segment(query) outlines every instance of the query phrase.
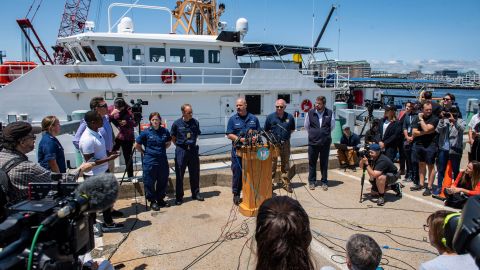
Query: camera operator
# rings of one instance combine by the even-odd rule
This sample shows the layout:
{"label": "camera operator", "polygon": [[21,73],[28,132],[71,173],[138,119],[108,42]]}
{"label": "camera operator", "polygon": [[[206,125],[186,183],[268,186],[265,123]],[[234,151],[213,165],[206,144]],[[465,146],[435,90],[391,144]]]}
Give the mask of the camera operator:
{"label": "camera operator", "polygon": [[449,111],[453,108],[457,110],[457,118],[461,119],[462,117],[463,119],[462,114],[457,105],[455,101],[455,97],[453,94],[449,93],[447,93],[443,98],[442,104],[443,108],[443,111]]}
{"label": "camera operator", "polygon": [[[35,149],[35,134],[41,131],[37,128],[33,128],[29,123],[23,122],[15,122],[6,126],[3,131],[3,148],[0,154],[0,167],[5,170],[7,166],[11,167],[7,174],[10,183],[8,183],[7,202],[12,203],[27,199],[28,193],[28,182],[51,182],[51,172],[38,164],[28,160],[26,154]],[[94,163],[83,163],[79,168],[71,173],[77,175],[81,172],[90,171],[93,167]]]}
{"label": "camera operator", "polygon": [[442,118],[439,122],[436,131],[439,135],[439,151],[437,163],[438,177],[437,175],[438,182],[437,189],[433,194],[438,195],[441,191],[442,185],[445,174],[448,161],[451,161],[453,176],[449,175],[451,179],[456,179],[457,174],[459,173],[460,165],[463,149],[463,133],[466,127],[466,122],[462,119],[458,117],[458,111],[456,107],[451,107],[448,111],[444,110],[440,114]]}
{"label": "camera operator", "polygon": [[470,121],[468,126],[469,128],[468,134],[469,138],[469,143],[471,146],[469,154],[469,161],[480,161],[480,111],[472,117]]}
{"label": "camera operator", "polygon": [[376,195],[377,191],[379,197],[377,203],[378,206],[383,206],[385,202],[384,196],[385,192],[391,189],[396,192],[396,196],[400,197],[402,194],[401,185],[396,181],[399,179],[399,175],[397,167],[394,164],[387,156],[381,153],[381,147],[377,144],[372,144],[368,153],[368,156],[363,156],[360,162],[359,167],[363,169],[366,165],[366,170],[371,179],[369,180],[372,185],[372,195]]}

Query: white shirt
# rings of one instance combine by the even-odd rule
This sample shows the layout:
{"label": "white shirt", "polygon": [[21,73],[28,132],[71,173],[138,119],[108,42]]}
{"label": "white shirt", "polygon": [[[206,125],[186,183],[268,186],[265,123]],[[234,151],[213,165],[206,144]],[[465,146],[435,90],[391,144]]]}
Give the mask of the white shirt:
{"label": "white shirt", "polygon": [[391,122],[388,120],[386,120],[383,125],[383,129],[382,138],[384,137],[385,133],[385,132],[390,124]]}
{"label": "white shirt", "polygon": [[[83,133],[80,139],[79,144],[79,149],[82,154],[92,154],[94,155],[92,159],[88,161],[83,160],[86,162],[94,162],[92,161],[103,159],[107,157],[106,145],[103,137],[99,133],[94,131],[87,127]],[[105,173],[108,169],[108,162],[96,166],[89,172],[83,173],[90,176]]]}
{"label": "white shirt", "polygon": [[[319,118],[319,125],[321,128],[323,121],[323,113],[325,112],[325,108],[322,112],[318,112],[316,109],[315,112]],[[307,132],[308,132],[309,128],[309,120],[308,111],[305,116],[304,123],[304,127]],[[331,125],[331,129],[332,133],[335,128],[335,115],[333,111],[332,110]]]}
{"label": "white shirt", "polygon": [[473,116],[472,117],[470,122],[468,126],[469,126],[470,129],[474,130],[475,126],[479,123],[480,123],[480,113],[478,113]]}

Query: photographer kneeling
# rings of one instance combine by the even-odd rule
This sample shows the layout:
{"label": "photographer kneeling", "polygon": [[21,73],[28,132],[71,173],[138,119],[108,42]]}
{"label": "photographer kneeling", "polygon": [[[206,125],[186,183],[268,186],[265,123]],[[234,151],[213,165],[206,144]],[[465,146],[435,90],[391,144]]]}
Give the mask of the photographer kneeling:
{"label": "photographer kneeling", "polygon": [[363,169],[366,165],[366,171],[370,177],[370,182],[372,185],[372,190],[371,194],[374,195],[378,194],[379,197],[377,203],[378,206],[383,206],[385,202],[384,196],[385,192],[391,189],[396,192],[396,196],[401,197],[402,195],[401,184],[396,182],[400,176],[397,168],[391,160],[385,155],[381,153],[381,147],[377,144],[372,144],[369,148],[368,157],[364,155],[360,161],[359,167]]}

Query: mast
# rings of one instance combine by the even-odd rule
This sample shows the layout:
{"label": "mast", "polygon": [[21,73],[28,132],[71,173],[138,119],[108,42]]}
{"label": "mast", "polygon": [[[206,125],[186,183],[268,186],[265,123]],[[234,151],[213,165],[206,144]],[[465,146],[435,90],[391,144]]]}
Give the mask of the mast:
{"label": "mast", "polygon": [[221,2],[217,9],[216,0],[184,0],[182,1],[177,1],[176,6],[172,12],[172,15],[177,19],[173,26],[173,32],[175,32],[179,26],[184,30],[185,34],[204,35],[218,35],[218,31],[220,22],[220,17],[225,9],[225,5]]}

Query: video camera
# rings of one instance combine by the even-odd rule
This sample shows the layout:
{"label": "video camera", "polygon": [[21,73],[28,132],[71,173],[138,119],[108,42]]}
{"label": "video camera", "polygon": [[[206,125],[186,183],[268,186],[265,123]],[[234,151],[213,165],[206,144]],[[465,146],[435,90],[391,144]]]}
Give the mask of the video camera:
{"label": "video camera", "polygon": [[136,124],[137,125],[141,122],[142,118],[143,109],[142,106],[147,105],[148,105],[148,101],[144,101],[141,99],[137,99],[136,103],[135,100],[132,99],[130,102],[132,105],[131,109],[133,114],[133,117]]}
{"label": "video camera", "polygon": [[[463,254],[470,253],[475,260],[478,267],[480,267],[480,196],[470,197],[464,207],[455,232],[452,243],[453,245],[453,249],[459,254]],[[447,242],[449,241],[447,238]]]}
{"label": "video camera", "polygon": [[373,117],[373,111],[376,109],[381,109],[382,107],[382,102],[377,100],[371,100],[365,99],[364,102],[365,107],[367,108],[368,114],[369,117]]}
{"label": "video camera", "polygon": [[72,187],[72,183],[52,183],[30,184],[30,190],[35,190],[39,199],[23,201],[9,207],[9,214],[5,221],[0,224],[0,245],[4,247],[0,254],[0,269],[27,269],[27,263],[31,269],[82,269],[81,263],[78,256],[86,253],[94,248],[93,224],[95,223],[95,212],[104,210],[114,204],[118,194],[118,182],[112,174],[106,174],[91,177],[79,185],[68,195],[64,196]]}
{"label": "video camera", "polygon": [[369,159],[370,159],[369,150],[370,152],[370,146],[369,144],[365,144],[361,146],[363,146],[363,149],[358,152],[358,153],[360,157],[360,158],[364,158],[365,157]]}

